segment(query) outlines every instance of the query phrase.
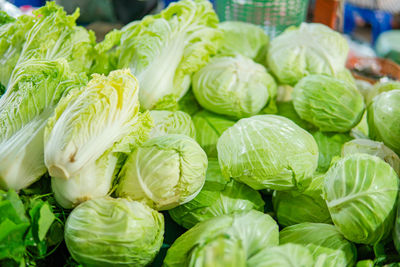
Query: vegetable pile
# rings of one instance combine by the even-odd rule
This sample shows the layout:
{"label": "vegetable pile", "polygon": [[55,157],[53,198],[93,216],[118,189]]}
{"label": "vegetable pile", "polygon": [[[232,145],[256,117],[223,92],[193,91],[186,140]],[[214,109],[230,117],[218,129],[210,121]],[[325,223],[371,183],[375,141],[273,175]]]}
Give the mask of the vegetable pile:
{"label": "vegetable pile", "polygon": [[348,48],[346,41],[340,34],[320,24],[303,24],[291,27],[272,40],[257,26],[242,22],[220,22],[208,0],[184,0],[172,4],[158,14],[148,16],[109,33],[102,42],[96,43],[94,33],[76,25],[79,12],[68,15],[52,1],[31,15],[13,19],[3,12],[0,27],[0,95],[0,266],[229,266],[397,266],[400,262],[400,218],[397,213],[400,166],[400,83],[394,81],[361,87],[345,67]]}

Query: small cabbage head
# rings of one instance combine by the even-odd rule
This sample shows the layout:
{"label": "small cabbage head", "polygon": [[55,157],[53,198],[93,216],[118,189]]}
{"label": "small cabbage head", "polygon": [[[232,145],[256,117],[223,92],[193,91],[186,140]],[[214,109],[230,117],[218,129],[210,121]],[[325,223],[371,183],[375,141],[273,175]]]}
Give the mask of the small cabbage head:
{"label": "small cabbage head", "polygon": [[107,197],[90,200],[83,203],[74,209],[68,217],[65,227],[65,241],[69,252],[76,261],[84,266],[145,266],[151,263],[162,246],[164,230],[164,219],[162,214],[141,203],[125,199],[115,199]]}
{"label": "small cabbage head", "polygon": [[166,256],[163,264],[167,267],[194,266],[207,266],[212,267],[237,266],[241,267],[248,266],[245,262],[262,249],[277,246],[279,237],[278,226],[271,216],[255,210],[238,212],[228,215],[221,215],[199,223],[178,238],[169,249]]}
{"label": "small cabbage head", "polygon": [[222,32],[222,38],[220,47],[218,50],[218,54],[226,56],[230,56],[238,54],[245,56],[254,60],[260,59],[264,60],[268,46],[269,41],[269,37],[263,30],[260,26],[249,23],[238,21],[224,21],[217,26]]}
{"label": "small cabbage head", "polygon": [[361,153],[365,153],[371,155],[379,157],[387,163],[395,170],[398,175],[400,175],[400,160],[399,156],[381,142],[371,140],[367,139],[355,139],[343,144],[341,153],[342,157],[343,157],[349,154]]}
{"label": "small cabbage head", "polygon": [[155,110],[149,112],[154,122],[154,127],[150,133],[150,138],[152,138],[168,134],[181,134],[186,135],[194,139],[196,135],[195,127],[191,118],[187,113],[180,111]]}
{"label": "small cabbage head", "polygon": [[386,82],[379,82],[377,83],[369,89],[367,94],[365,96],[365,101],[367,104],[367,105],[371,103],[374,97],[380,94],[381,93],[390,91],[395,90],[400,90],[400,82],[396,81],[390,81]]}
{"label": "small cabbage head", "polygon": [[372,139],[385,142],[383,143],[390,148],[398,154],[400,154],[400,123],[399,125],[400,117],[400,104],[400,90],[391,90],[393,91],[384,92],[375,97],[371,103],[368,107],[368,111],[367,116],[368,116],[369,134]]}
{"label": "small cabbage head", "polygon": [[284,267],[309,267],[314,266],[314,259],[309,249],[304,246],[290,243],[283,245],[264,249],[260,251],[248,260],[247,266],[258,267],[277,267],[275,266]]}
{"label": "small cabbage head", "polygon": [[330,133],[318,131],[312,132],[312,134],[318,145],[319,151],[319,156],[317,172],[326,172],[331,164],[332,159],[336,156],[340,156],[342,147],[344,143],[352,139],[349,134],[345,133]]}
{"label": "small cabbage head", "polygon": [[332,132],[346,132],[350,130],[359,123],[364,112],[365,106],[362,95],[353,84],[347,82],[336,78],[325,75],[311,75],[304,78],[295,86],[293,94],[293,100],[294,108],[301,118],[317,126],[321,131]]}
{"label": "small cabbage head", "polygon": [[301,245],[309,249],[315,260],[323,264],[318,266],[347,266],[349,267],[354,265],[356,260],[356,249],[354,245],[344,237],[334,225],[319,223],[301,223],[287,227],[280,231],[279,236],[279,241],[280,245],[293,244]]}
{"label": "small cabbage head", "polygon": [[368,244],[375,244],[387,236],[390,232],[393,225],[394,211],[397,199],[399,181],[398,177],[393,168],[378,157],[366,154],[359,153],[357,154],[350,154],[342,158],[333,165],[325,175],[324,196],[331,216],[334,223],[345,238],[355,243]]}
{"label": "small cabbage head", "polygon": [[322,223],[331,223],[332,221],[325,201],[322,197],[322,192],[324,181],[324,174],[315,174],[311,183],[302,193],[296,190],[288,191],[275,191],[272,200],[277,219],[280,225],[285,226],[295,225],[296,224],[305,222]]}
{"label": "small cabbage head", "polygon": [[218,57],[213,59],[193,76],[192,83],[193,91],[200,105],[206,109],[216,113],[236,118],[248,117],[257,114],[267,103],[275,98],[277,89],[274,79],[269,75],[264,67],[248,58],[240,55],[233,57]]}
{"label": "small cabbage head", "polygon": [[195,140],[185,135],[171,134],[150,139],[142,145],[138,147],[130,154],[119,175],[119,180],[116,192],[117,196],[122,197],[129,197],[134,200],[142,201],[158,210],[167,210],[190,201],[196,196],[204,185],[207,166],[208,161],[205,153]]}
{"label": "small cabbage head", "polygon": [[295,85],[300,79],[311,74],[326,74],[335,76],[344,69],[349,48],[346,39],[339,33],[322,24],[307,23],[303,23],[297,27],[290,27],[281,34],[271,41],[268,51],[267,60],[267,65],[280,83],[284,84]]}
{"label": "small cabbage head", "polygon": [[219,138],[225,130],[234,125],[235,121],[225,117],[204,110],[197,113],[193,116],[193,120],[196,130],[196,140],[205,151],[209,157],[217,157],[217,150],[216,146]]}
{"label": "small cabbage head", "polygon": [[258,192],[244,184],[238,182],[234,180],[227,180],[223,177],[217,159],[209,159],[205,185],[200,192],[194,199],[187,203],[170,210],[169,213],[175,222],[188,229],[200,222],[219,215],[228,214],[238,211],[256,209],[254,210],[264,211],[264,202]]}
{"label": "small cabbage head", "polygon": [[318,161],[318,148],[313,136],[287,118],[275,115],[259,115],[248,118],[239,120],[236,124],[225,131],[218,141],[217,146],[219,162],[221,167],[222,174],[226,177],[231,177],[236,180],[244,183],[257,190],[264,189],[289,190],[295,188],[304,188],[310,182],[309,179],[316,169]]}

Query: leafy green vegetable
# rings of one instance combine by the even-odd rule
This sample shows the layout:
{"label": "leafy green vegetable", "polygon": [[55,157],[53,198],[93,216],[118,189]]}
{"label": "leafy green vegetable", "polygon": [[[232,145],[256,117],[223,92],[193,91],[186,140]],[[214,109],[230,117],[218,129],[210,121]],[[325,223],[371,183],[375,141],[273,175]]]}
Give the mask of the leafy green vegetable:
{"label": "leafy green vegetable", "polygon": [[394,213],[398,192],[399,180],[396,173],[390,166],[378,157],[366,154],[357,153],[348,155],[336,162],[325,175],[324,196],[333,221],[345,238],[355,243],[368,244],[375,244],[384,238],[388,236],[393,225]]}
{"label": "leafy green vegetable", "polygon": [[162,214],[138,202],[120,198],[116,199],[105,197],[86,201],[73,210],[68,218],[65,228],[65,240],[69,251],[74,259],[81,264],[85,266],[145,266],[152,262],[162,245],[164,230],[164,220]]}
{"label": "leafy green vegetable", "polygon": [[250,59],[240,55],[233,57],[218,57],[214,58],[205,66],[195,73],[192,80],[193,92],[201,106],[208,110],[216,113],[238,118],[248,117],[257,114],[270,101],[274,101],[277,89],[274,79],[270,76],[262,65],[256,63]]}
{"label": "leafy green vegetable", "polygon": [[368,116],[369,134],[372,139],[385,142],[383,143],[397,153],[400,154],[400,124],[398,123],[400,115],[398,111],[400,107],[400,90],[391,90],[393,91],[384,92],[375,97],[372,102],[368,107],[368,111],[367,116]]}
{"label": "leafy green vegetable", "polygon": [[301,118],[317,126],[321,131],[330,132],[346,132],[358,124],[362,117],[365,106],[362,95],[353,84],[347,82],[336,78],[325,75],[309,75],[296,84],[293,94],[293,100],[294,108]]}
{"label": "leafy green vegetable", "polygon": [[18,65],[15,69],[6,92],[0,99],[0,188],[7,189],[11,188],[17,190],[22,189],[27,187],[38,179],[46,172],[43,153],[43,141],[44,129],[48,119],[52,114],[60,98],[68,92],[72,88],[81,86],[85,81],[85,77],[74,75],[64,60],[51,61],[33,60],[29,60]]}
{"label": "leafy green vegetable", "polygon": [[193,120],[196,130],[196,140],[205,151],[209,157],[217,157],[217,150],[216,146],[219,138],[225,130],[234,125],[235,121],[229,119],[219,115],[204,110],[197,113],[193,116]]}
{"label": "leafy green vegetable", "polygon": [[281,230],[279,240],[280,245],[289,244],[297,244],[308,248],[315,259],[320,264],[315,266],[354,266],[356,259],[356,250],[354,245],[345,239],[335,226],[327,224],[317,223],[301,223],[287,227]]}
{"label": "leafy green vegetable", "polygon": [[321,197],[324,183],[324,175],[320,174],[317,174],[313,176],[311,183],[304,191],[300,192],[295,190],[289,191],[275,191],[272,200],[277,219],[280,225],[285,226],[295,225],[296,224],[305,222],[320,223],[331,223],[332,221],[325,200]]}
{"label": "leafy green vegetable", "polygon": [[314,266],[314,260],[313,256],[310,252],[310,250],[303,246],[289,243],[281,246],[278,246],[262,250],[249,259],[247,266],[266,267],[273,267],[277,266],[286,267],[307,267]]}
{"label": "leafy green vegetable", "polygon": [[219,215],[228,214],[238,211],[256,209],[254,210],[264,211],[264,202],[258,192],[252,189],[245,184],[239,183],[234,180],[228,181],[223,177],[219,167],[217,159],[209,159],[205,185],[200,192],[194,199],[187,203],[170,210],[169,213],[174,220],[174,221],[188,229],[200,222]]}
{"label": "leafy green vegetable", "polygon": [[319,156],[317,172],[326,172],[331,164],[332,159],[336,156],[340,156],[342,147],[344,143],[352,139],[347,133],[329,133],[318,131],[312,132],[312,134],[318,145],[319,151]]}
{"label": "leafy green vegetable", "polygon": [[371,155],[376,156],[380,158],[390,165],[395,171],[400,176],[400,160],[399,156],[381,142],[365,139],[355,139],[343,144],[341,153],[342,157],[343,157],[349,154],[361,153],[365,153]]}
{"label": "leafy green vegetable", "polygon": [[195,127],[191,118],[187,113],[181,111],[177,111],[173,112],[174,111],[158,110],[153,110],[149,112],[154,122],[154,126],[150,133],[150,138],[152,138],[168,134],[183,134],[188,136],[195,139],[196,133]]}
{"label": "leafy green vegetable", "polygon": [[197,143],[191,138],[187,136],[179,134],[171,134],[153,138],[138,147],[130,154],[119,175],[118,186],[116,192],[117,196],[122,197],[128,197],[134,200],[142,201],[150,206],[158,210],[167,210],[192,200],[199,192],[204,184],[207,165],[207,157],[205,153]]}
{"label": "leafy green vegetable", "polygon": [[168,251],[165,259],[163,265],[167,267],[174,266],[246,266],[246,261],[262,249],[278,245],[278,225],[269,215],[253,210],[226,215],[221,215],[199,223],[179,237],[174,243]]}
{"label": "leafy green vegetable", "polygon": [[217,26],[222,31],[222,35],[221,46],[218,51],[218,55],[228,56],[232,56],[238,54],[245,56],[254,60],[258,62],[258,58],[263,64],[268,46],[269,40],[269,36],[265,33],[261,27],[250,23],[239,21],[224,21]]}
{"label": "leafy green vegetable", "polygon": [[127,70],[112,71],[108,76],[94,74],[92,79],[83,89],[77,88],[61,100],[57,107],[54,115],[48,122],[45,133],[45,162],[49,172],[53,178],[52,185],[56,198],[63,207],[70,208],[85,200],[95,197],[104,196],[110,191],[116,168],[120,165],[120,152],[129,153],[134,146],[139,144],[146,140],[152,124],[151,118],[146,114],[139,114],[138,83],[134,76]]}
{"label": "leafy green vegetable", "polygon": [[295,109],[294,110],[293,102],[291,101],[286,101],[284,102],[277,102],[277,115],[279,115],[287,118],[291,120],[297,124],[297,125],[306,130],[310,130],[314,128],[315,128],[315,126],[308,122],[300,118]]}
{"label": "leafy green vegetable", "polygon": [[192,74],[206,64],[210,56],[216,53],[219,45],[220,33],[217,29],[218,18],[214,11],[210,2],[203,0],[184,0],[172,4],[158,14],[146,16],[141,22],[134,21],[123,28],[119,48],[118,68],[124,68],[129,67],[134,75],[138,78],[141,89],[139,95],[141,106],[146,109],[152,109],[160,100],[172,94],[178,101],[189,89]]}
{"label": "leafy green vegetable", "polygon": [[318,147],[313,137],[307,132],[288,119],[284,117],[273,115],[258,115],[248,118],[239,120],[235,125],[227,129],[222,135],[218,141],[217,148],[219,161],[223,175],[244,183],[257,190],[264,189],[288,190],[295,188],[305,188],[309,183],[310,177],[316,169],[318,161]]}
{"label": "leafy green vegetable", "polygon": [[400,90],[400,82],[396,81],[389,81],[387,82],[379,82],[377,83],[371,88],[370,89],[366,95],[365,98],[366,103],[369,104],[373,101],[373,98],[381,93],[390,91],[395,90]]}

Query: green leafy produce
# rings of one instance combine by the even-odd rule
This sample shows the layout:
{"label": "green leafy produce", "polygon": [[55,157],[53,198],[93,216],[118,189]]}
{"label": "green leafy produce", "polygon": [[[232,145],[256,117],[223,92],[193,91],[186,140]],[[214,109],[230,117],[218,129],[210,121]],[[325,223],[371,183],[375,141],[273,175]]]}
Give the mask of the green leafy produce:
{"label": "green leafy produce", "polygon": [[193,116],[193,120],[196,130],[196,140],[205,151],[209,157],[217,157],[217,148],[216,146],[219,138],[225,130],[234,125],[236,122],[225,117],[204,110],[197,113]]}
{"label": "green leafy produce", "polygon": [[381,93],[390,91],[395,90],[400,90],[400,82],[396,81],[389,81],[387,82],[379,82],[372,86],[366,95],[365,98],[366,103],[368,104],[372,102],[373,98]]}
{"label": "green leafy produce", "polygon": [[400,100],[400,90],[391,90],[393,91],[384,92],[375,97],[371,103],[368,107],[368,111],[367,115],[368,117],[369,133],[371,138],[379,141],[383,141],[385,145],[392,149],[392,150],[398,154],[400,154],[400,124],[398,123],[400,119],[400,113],[398,112]]}
{"label": "green leafy produce", "polygon": [[395,170],[398,175],[400,175],[400,160],[399,156],[381,142],[371,140],[367,139],[355,139],[343,144],[341,153],[342,157],[343,157],[349,154],[364,153],[379,157],[391,166]]}
{"label": "green leafy produce", "polygon": [[347,133],[329,133],[318,131],[312,132],[312,134],[318,145],[319,151],[319,155],[318,166],[317,171],[322,172],[326,172],[331,164],[332,159],[336,156],[340,156],[343,144],[352,139]]}
{"label": "green leafy produce", "polygon": [[22,16],[13,22],[5,24],[0,27],[0,52],[3,62],[0,68],[0,82],[5,85],[9,85],[9,80],[16,65],[32,58],[47,60],[54,60],[63,58],[67,60],[72,70],[77,73],[89,71],[92,64],[93,56],[93,47],[95,43],[95,37],[93,32],[88,32],[85,28],[76,26],[75,22],[79,14],[79,10],[71,15],[67,15],[63,8],[49,1],[46,5],[33,12],[34,17],[28,16]]}
{"label": "green leafy produce", "polygon": [[306,130],[311,130],[315,128],[315,126],[308,122],[300,118],[295,109],[294,110],[293,102],[291,101],[286,101],[282,102],[277,102],[277,115],[279,115],[287,118],[291,120],[297,124],[297,125]]}
{"label": "green leafy produce", "polygon": [[256,209],[254,210],[264,211],[264,202],[258,192],[244,184],[237,182],[234,180],[228,180],[223,177],[217,159],[209,159],[205,185],[200,192],[194,199],[187,203],[179,206],[169,211],[169,213],[174,220],[174,221],[188,229],[200,222],[219,215],[228,214],[238,211]]}
{"label": "green leafy produce", "polygon": [[145,266],[152,262],[162,245],[164,230],[164,220],[163,215],[139,202],[123,199],[115,199],[106,197],[90,200],[83,203],[73,210],[67,220],[65,228],[65,241],[69,251],[74,259],[81,264],[85,266]]}
{"label": "green leafy produce", "polygon": [[15,191],[11,190],[7,192],[0,190],[0,211],[1,215],[0,222],[0,266],[21,266],[41,259],[51,254],[54,250],[61,242],[63,238],[63,222],[60,218],[62,215],[55,210],[54,201],[46,195],[26,195],[19,196]]}
{"label": "green leafy produce", "polygon": [[119,47],[118,68],[124,68],[129,67],[134,75],[138,78],[141,89],[139,95],[141,106],[146,109],[151,109],[165,97],[172,95],[178,100],[188,91],[192,74],[206,64],[210,56],[217,52],[221,35],[217,28],[218,20],[210,2],[203,0],[184,0],[172,4],[158,14],[146,16],[143,20],[130,23],[123,28]]}
{"label": "green leafy produce", "polygon": [[378,157],[366,154],[358,153],[345,156],[334,164],[325,175],[324,196],[333,221],[345,238],[355,243],[368,244],[375,244],[384,238],[388,236],[393,225],[394,213],[397,198],[399,182],[398,176],[390,166]]}
{"label": "green leafy produce", "polygon": [[119,175],[119,180],[116,192],[117,196],[122,197],[129,197],[134,200],[142,201],[158,210],[167,210],[192,200],[199,192],[204,185],[207,166],[207,157],[205,153],[197,143],[191,138],[187,136],[179,134],[171,134],[153,138],[137,148],[130,154]]}
{"label": "green leafy produce", "polygon": [[356,248],[352,243],[345,239],[335,226],[329,224],[315,223],[301,223],[284,228],[279,234],[279,241],[280,245],[289,244],[296,244],[301,245],[309,249],[314,258],[320,265],[316,266],[354,266],[356,259]]}
{"label": "green leafy produce", "polygon": [[304,77],[313,74],[326,74],[335,76],[344,69],[345,64],[349,48],[346,39],[341,36],[338,32],[334,31],[326,26],[321,24],[308,23],[303,23],[299,26],[288,27],[283,33],[272,40],[268,49],[267,62],[268,67],[277,78],[280,83],[285,84],[294,85]]}
{"label": "green leafy produce", "polygon": [[152,138],[168,134],[183,134],[188,136],[195,139],[196,133],[195,127],[191,118],[187,113],[181,111],[177,111],[173,112],[174,111],[158,110],[153,110],[149,112],[154,122],[154,126],[150,133],[150,138]]}
{"label": "green leafy produce", "polygon": [[240,55],[232,57],[217,57],[212,59],[209,63],[194,74],[192,81],[193,92],[202,107],[215,113],[226,115],[236,118],[248,117],[257,114],[270,101],[274,101],[277,89],[274,79],[269,75],[264,67],[248,58]]}
{"label": "green leafy produce", "polygon": [[285,226],[295,225],[296,224],[305,222],[322,223],[332,223],[331,218],[325,201],[322,197],[322,191],[324,183],[324,174],[317,174],[313,176],[311,184],[303,191],[301,192],[295,190],[289,191],[275,191],[272,200],[277,219],[280,225]]}
{"label": "green leafy produce", "polygon": [[44,146],[43,141],[44,129],[48,119],[52,114],[60,98],[64,95],[72,88],[81,86],[85,82],[85,78],[78,76],[71,72],[68,66],[64,60],[50,61],[36,60],[32,59],[18,65],[15,69],[6,92],[0,99],[0,188],[19,190],[27,187],[40,178],[46,171],[43,153]]}
{"label": "green leafy produce", "polygon": [[265,59],[269,41],[268,35],[264,32],[262,28],[256,25],[250,23],[239,21],[224,21],[219,24],[218,27],[222,32],[222,36],[221,45],[218,51],[218,54],[226,56],[230,56],[238,54],[245,56],[254,60],[258,62],[259,59],[261,62]]}
{"label": "green leafy produce", "polygon": [[262,249],[278,245],[278,225],[269,215],[253,210],[234,213],[230,215],[223,215],[209,219],[198,224],[186,232],[177,239],[168,251],[165,259],[163,265],[167,267],[175,266],[247,266],[245,262]]}
{"label": "green leafy produce", "polygon": [[336,78],[324,75],[309,75],[296,84],[293,94],[293,100],[294,108],[301,118],[317,126],[321,131],[332,132],[346,132],[358,124],[362,117],[365,106],[362,95],[353,84],[340,80]]}
{"label": "green leafy produce", "polygon": [[52,185],[56,198],[63,207],[70,208],[85,200],[106,195],[111,189],[116,167],[122,163],[119,161],[121,152],[129,153],[133,146],[147,139],[152,122],[149,116],[139,114],[138,89],[137,79],[127,70],[118,70],[110,73],[107,77],[102,75],[93,75],[93,79],[83,88],[77,88],[62,99],[56,109],[53,117],[49,120],[45,133],[45,162],[52,179]]}
{"label": "green leafy produce", "polygon": [[281,246],[278,246],[262,250],[249,259],[247,266],[262,267],[274,267],[278,266],[285,267],[307,267],[314,266],[314,259],[309,249],[301,245],[293,244],[289,243]]}
{"label": "green leafy produce", "polygon": [[310,183],[309,178],[316,169],[318,161],[318,148],[313,136],[285,117],[274,115],[258,115],[248,118],[239,120],[234,126],[227,129],[222,135],[218,141],[217,148],[219,161],[223,175],[244,183],[257,190],[266,189],[286,190],[296,188],[304,188]]}

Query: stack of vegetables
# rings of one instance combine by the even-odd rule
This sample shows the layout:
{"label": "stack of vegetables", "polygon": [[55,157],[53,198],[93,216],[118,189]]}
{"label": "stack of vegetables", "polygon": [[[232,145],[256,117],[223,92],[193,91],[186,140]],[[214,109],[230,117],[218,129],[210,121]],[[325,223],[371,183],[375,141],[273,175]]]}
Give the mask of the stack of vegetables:
{"label": "stack of vegetables", "polygon": [[93,33],[75,24],[79,12],[69,15],[52,2],[34,12],[34,16],[22,16],[15,20],[1,12],[0,41],[2,94],[0,106],[0,266],[145,266],[149,265],[182,266],[376,266],[400,263],[400,219],[396,219],[400,166],[400,83],[393,82],[361,87],[345,67],[348,48],[346,40],[338,33],[320,24],[303,24],[291,27],[271,41],[260,27],[242,22],[219,22],[211,4],[205,0],[184,0],[172,4],[160,13],[148,16],[109,33],[102,42],[96,43]]}

